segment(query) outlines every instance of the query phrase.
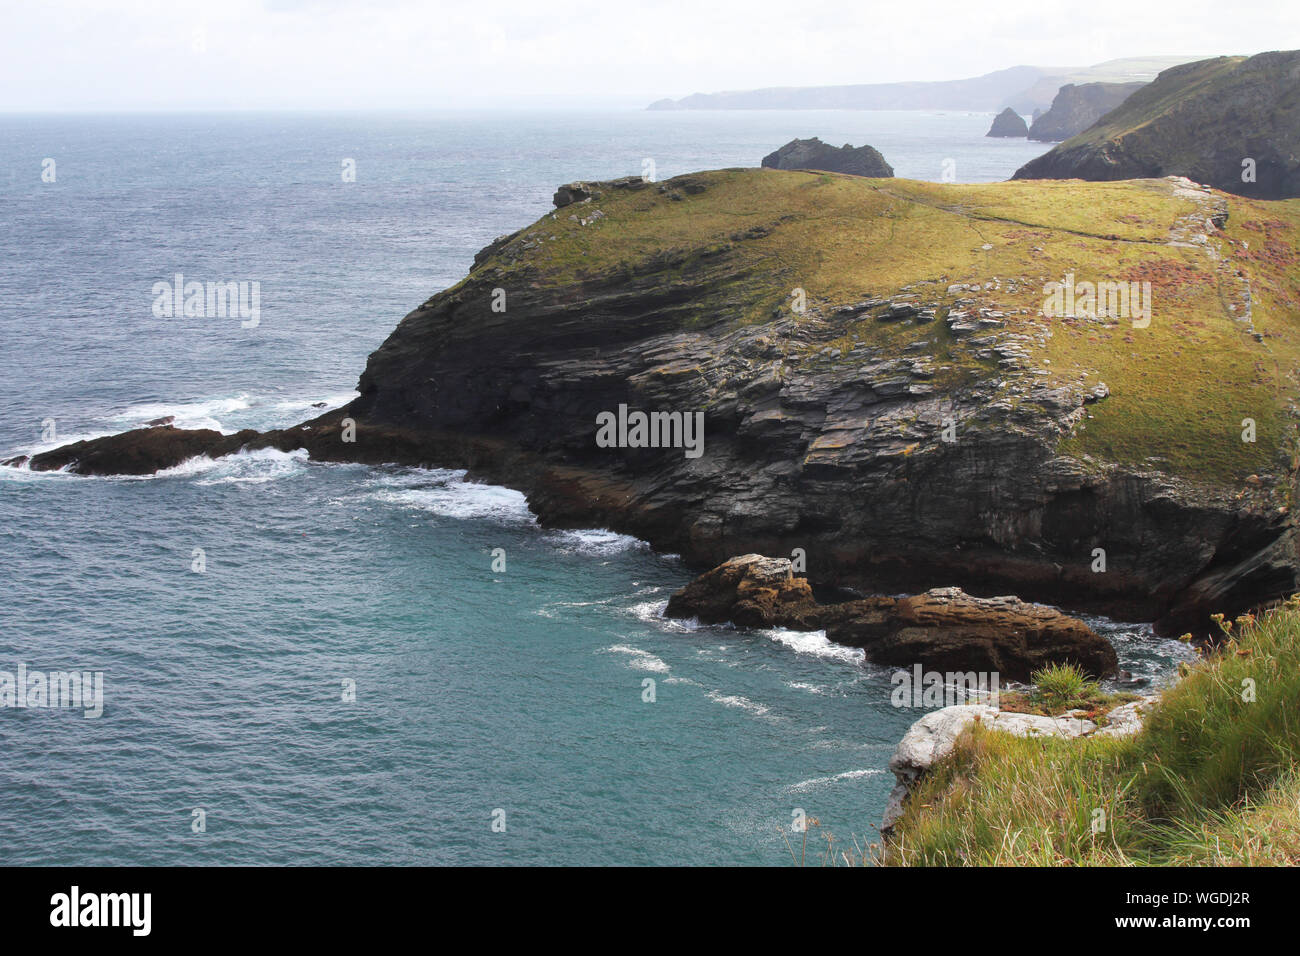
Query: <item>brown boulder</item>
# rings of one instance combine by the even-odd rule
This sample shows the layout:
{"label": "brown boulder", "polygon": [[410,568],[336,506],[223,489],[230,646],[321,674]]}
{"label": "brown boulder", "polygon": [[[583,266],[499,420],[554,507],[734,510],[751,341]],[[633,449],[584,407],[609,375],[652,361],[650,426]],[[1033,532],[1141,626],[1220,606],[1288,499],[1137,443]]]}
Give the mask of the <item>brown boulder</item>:
{"label": "brown boulder", "polygon": [[783,627],[795,630],[826,629],[829,640],[863,649],[867,659],[875,663],[948,671],[984,671],[999,674],[1001,680],[1028,681],[1032,672],[1048,664],[1073,662],[1095,678],[1115,673],[1119,664],[1113,647],[1085,623],[1048,606],[1027,603],[1015,597],[976,598],[957,588],[940,588],[905,598],[875,597],[828,605],[818,604],[806,579],[794,576],[790,560],[749,554],[730,559],[674,593],[664,614],[675,618],[694,617],[707,624],[730,622],[746,627]]}
{"label": "brown boulder", "polygon": [[976,598],[957,588],[940,588],[896,601],[892,614],[877,622],[861,615],[827,627],[827,637],[838,643],[862,647],[871,662],[909,667],[920,662],[926,669],[939,671],[970,670],[998,673],[1003,680],[1028,681],[1032,672],[1051,664],[1074,663],[1094,678],[1106,677],[1116,672],[1119,663],[1113,647],[1085,623],[1048,606],[1027,603],[1013,596]]}
{"label": "brown boulder", "polygon": [[793,576],[791,561],[787,559],[769,558],[755,553],[732,558],[686,585],[672,596],[665,612],[667,616],[677,618],[694,617],[707,624],[731,622],[744,627],[780,626],[816,630],[820,625],[800,626],[806,616],[816,616],[819,609],[807,579]]}

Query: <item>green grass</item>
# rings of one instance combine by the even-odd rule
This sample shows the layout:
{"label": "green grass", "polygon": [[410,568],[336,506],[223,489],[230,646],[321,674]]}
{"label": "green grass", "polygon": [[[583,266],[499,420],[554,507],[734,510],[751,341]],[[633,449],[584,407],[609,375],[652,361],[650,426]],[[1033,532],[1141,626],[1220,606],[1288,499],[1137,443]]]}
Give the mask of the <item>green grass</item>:
{"label": "green grass", "polygon": [[1294,865],[1300,862],[1300,601],[1294,600],[1257,618],[1241,617],[1222,647],[1194,665],[1178,684],[1164,692],[1136,738],[1026,739],[976,728],[961,737],[951,757],[930,772],[911,796],[892,843],[878,850],[879,862],[892,865]]}
{"label": "green grass", "polygon": [[1031,676],[1038,698],[1047,709],[1061,711],[1071,708],[1097,690],[1097,682],[1089,681],[1081,669],[1072,664],[1054,664],[1034,672]]}
{"label": "green grass", "polygon": [[1004,711],[1057,717],[1068,711],[1083,710],[1086,718],[1102,725],[1106,723],[1106,714],[1117,706],[1138,699],[1138,695],[1128,692],[1113,692],[1104,690],[1098,682],[1088,679],[1085,673],[1073,664],[1047,666],[1031,675],[1032,684],[1027,689],[1004,691],[999,696],[999,708]]}

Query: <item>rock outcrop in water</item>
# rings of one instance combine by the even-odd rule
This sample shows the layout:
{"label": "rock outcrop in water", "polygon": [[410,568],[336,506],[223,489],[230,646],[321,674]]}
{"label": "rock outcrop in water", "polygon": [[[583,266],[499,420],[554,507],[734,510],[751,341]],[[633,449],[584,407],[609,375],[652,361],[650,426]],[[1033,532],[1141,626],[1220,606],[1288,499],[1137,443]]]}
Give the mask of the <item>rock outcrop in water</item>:
{"label": "rock outcrop in water", "polygon": [[1047,606],[1027,604],[1013,597],[974,598],[957,588],[937,588],[909,598],[873,597],[820,605],[806,579],[794,575],[791,561],[752,554],[729,559],[673,594],[664,613],[671,618],[696,618],[705,623],[733,622],[741,626],[781,627],[799,631],[825,630],[830,641],[863,649],[867,659],[875,663],[908,667],[919,664],[927,670],[997,673],[1001,680],[1027,681],[1033,672],[1051,664],[1074,663],[1094,677],[1110,676],[1118,667],[1116,653],[1109,643],[1084,623]]}
{"label": "rock outcrop in water", "polygon": [[1068,178],[1111,180],[1177,175],[1245,196],[1270,199],[1300,196],[1300,51],[1264,53],[1253,57],[1222,57],[1179,66],[1162,72],[1154,82],[1138,91],[1096,125],[1025,165],[1014,176],[1019,179]]}
{"label": "rock outcrop in water", "polygon": [[848,143],[837,149],[815,137],[810,139],[795,139],[763,158],[761,166],[765,168],[788,170],[816,170],[868,177],[893,177],[893,169],[879,152],[869,145],[855,148]]}
{"label": "rock outcrop in water", "polygon": [[1143,83],[1099,83],[1069,84],[1062,86],[1048,111],[1035,119],[1027,134],[1029,139],[1047,142],[1060,142],[1079,134],[1096,123],[1147,84]]}
{"label": "rock outcrop in water", "polygon": [[[805,552],[811,582],[909,595],[952,584],[977,597],[1004,594],[1129,620],[1154,620],[1165,634],[1208,627],[1209,612],[1236,613],[1296,588],[1296,531],[1292,516],[1295,379],[1283,372],[1300,364],[1294,318],[1300,298],[1300,213],[1285,203],[1267,208],[1167,181],[1100,184],[1019,182],[962,186],[759,169],[691,174],[656,184],[633,179],[569,189],[560,208],[484,249],[467,278],[414,309],[370,358],[352,404],[288,430],[227,436],[159,426],[35,455],[28,468],[140,473],[240,447],[306,448],[313,459],[469,468],[471,476],[520,488],[545,526],[614,528],[707,569],[736,554]],[[1152,283],[1151,321],[1082,309],[1050,314],[1043,289],[1069,274],[1080,281],[1122,278]],[[704,426],[698,455],[683,440],[698,415]]]}
{"label": "rock outcrop in water", "polygon": [[1022,116],[1013,109],[1009,107],[998,114],[986,135],[988,137],[1015,138],[1023,138],[1028,136],[1029,130]]}

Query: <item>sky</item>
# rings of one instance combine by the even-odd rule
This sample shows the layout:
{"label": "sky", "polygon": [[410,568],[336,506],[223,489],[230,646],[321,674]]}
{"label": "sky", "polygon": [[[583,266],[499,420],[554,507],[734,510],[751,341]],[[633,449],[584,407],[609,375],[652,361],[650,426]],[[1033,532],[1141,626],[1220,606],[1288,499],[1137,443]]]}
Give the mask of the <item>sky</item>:
{"label": "sky", "polygon": [[655,99],[719,90],[964,78],[1016,65],[1083,66],[1125,56],[1247,54],[1300,47],[1300,2],[1281,0],[922,0],[910,3],[873,0],[572,0],[117,0],[0,0],[0,112],[222,109],[409,109],[643,106]]}

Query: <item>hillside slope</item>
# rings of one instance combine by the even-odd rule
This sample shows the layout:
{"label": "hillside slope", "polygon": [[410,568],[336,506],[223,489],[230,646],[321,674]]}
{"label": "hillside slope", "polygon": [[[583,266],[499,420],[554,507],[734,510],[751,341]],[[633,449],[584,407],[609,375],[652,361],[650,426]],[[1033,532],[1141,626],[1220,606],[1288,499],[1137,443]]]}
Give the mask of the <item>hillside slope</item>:
{"label": "hillside slope", "polygon": [[[1179,175],[1228,191],[1257,198],[1300,197],[1300,51],[1266,53],[1251,57],[1221,57],[1168,69],[1093,126],[1025,165],[1015,175],[1015,179],[1074,178],[1099,181]],[[1252,165],[1253,179],[1247,178],[1245,164]]]}
{"label": "hillside slope", "polygon": [[1063,141],[1077,135],[1087,129],[1145,85],[1141,83],[1089,83],[1064,85],[1055,97],[1049,110],[1033,121],[1027,137],[1037,141]]}

